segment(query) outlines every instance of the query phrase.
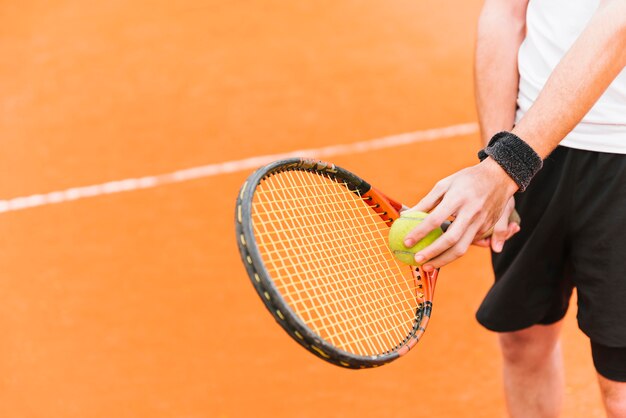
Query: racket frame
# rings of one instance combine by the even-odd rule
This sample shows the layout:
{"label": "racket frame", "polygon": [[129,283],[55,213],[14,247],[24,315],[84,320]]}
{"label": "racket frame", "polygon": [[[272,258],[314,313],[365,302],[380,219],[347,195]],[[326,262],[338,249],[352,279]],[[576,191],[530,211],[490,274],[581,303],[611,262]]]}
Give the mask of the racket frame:
{"label": "racket frame", "polygon": [[267,272],[254,236],[252,217],[252,203],[255,190],[264,178],[275,173],[293,170],[318,172],[340,183],[346,183],[351,191],[354,191],[389,225],[400,216],[403,205],[387,197],[375,189],[368,183],[354,174],[333,164],[310,159],[292,158],[273,162],[260,168],[251,175],[241,187],[237,200],[235,218],[237,241],[242,261],[253,285],[264,304],[279,325],[297,342],[309,351],[324,360],[338,366],[353,369],[377,367],[388,363],[408,353],[423,335],[431,314],[433,294],[438,271],[426,273],[419,267],[412,268],[413,274],[418,283],[418,296],[421,301],[416,309],[415,322],[412,332],[394,350],[378,355],[359,355],[347,352],[327,342],[309,328],[289,306],[275,286],[273,281]]}

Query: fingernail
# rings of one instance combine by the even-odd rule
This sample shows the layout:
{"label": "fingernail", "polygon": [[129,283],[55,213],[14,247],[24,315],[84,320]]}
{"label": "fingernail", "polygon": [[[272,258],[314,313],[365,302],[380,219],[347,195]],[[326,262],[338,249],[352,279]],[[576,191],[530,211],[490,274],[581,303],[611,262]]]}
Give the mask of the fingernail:
{"label": "fingernail", "polygon": [[422,255],[416,255],[415,258],[416,263],[423,263],[421,262],[425,261],[425,257]]}
{"label": "fingernail", "polygon": [[415,246],[415,241],[412,239],[406,239],[404,242],[405,246],[409,248],[413,246],[414,244]]}
{"label": "fingernail", "polygon": [[431,272],[435,269],[434,268],[433,266],[428,264],[423,266],[423,270],[427,272]]}
{"label": "fingernail", "polygon": [[494,243],[494,247],[492,248],[495,250],[493,251],[498,253],[501,252],[504,244],[504,241],[497,241]]}

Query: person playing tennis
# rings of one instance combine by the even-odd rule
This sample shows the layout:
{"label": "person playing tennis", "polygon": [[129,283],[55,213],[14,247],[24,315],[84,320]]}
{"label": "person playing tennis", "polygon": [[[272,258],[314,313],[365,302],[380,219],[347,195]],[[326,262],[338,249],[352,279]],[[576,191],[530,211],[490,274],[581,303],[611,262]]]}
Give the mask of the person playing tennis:
{"label": "person playing tennis", "polygon": [[[504,384],[508,410],[512,417],[556,417],[560,412],[564,388],[562,363],[558,336],[573,288],[577,287],[579,327],[588,337],[606,411],[609,417],[626,417],[626,69],[626,0],[486,0],[479,20],[475,78],[478,112],[485,148],[478,154],[481,162],[441,180],[414,208],[431,214],[405,238],[405,245],[411,246],[450,216],[456,216],[452,226],[434,243],[416,255],[416,261],[423,262],[425,271],[432,271],[460,257],[472,243],[491,246],[496,280],[479,309],[476,319],[487,328],[498,332],[504,361]],[[522,230],[507,220],[514,207],[521,214]],[[495,232],[489,241],[474,239],[495,224]]]}

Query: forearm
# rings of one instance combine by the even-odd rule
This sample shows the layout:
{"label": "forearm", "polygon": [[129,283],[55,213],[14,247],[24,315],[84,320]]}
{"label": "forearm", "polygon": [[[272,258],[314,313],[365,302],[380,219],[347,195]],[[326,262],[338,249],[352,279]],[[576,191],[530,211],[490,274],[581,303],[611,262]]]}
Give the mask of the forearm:
{"label": "forearm", "polygon": [[487,0],[483,8],[479,19],[475,58],[475,95],[482,140],[486,144],[492,135],[503,130],[509,130],[513,127],[515,116],[519,76],[517,65],[517,54],[525,35],[525,14],[527,5],[527,1],[511,1]]}
{"label": "forearm", "polygon": [[605,0],[584,31],[554,70],[534,104],[512,131],[526,142],[543,158],[547,157],[567,134],[575,127],[626,65],[626,0]]}

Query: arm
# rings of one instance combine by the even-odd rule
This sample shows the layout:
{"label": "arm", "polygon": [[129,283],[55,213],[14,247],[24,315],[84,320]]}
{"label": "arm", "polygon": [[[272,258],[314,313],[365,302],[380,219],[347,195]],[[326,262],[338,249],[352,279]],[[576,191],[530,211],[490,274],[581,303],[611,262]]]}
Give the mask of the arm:
{"label": "arm", "polygon": [[626,65],[626,0],[604,0],[586,29],[557,66],[534,104],[513,131],[522,138],[543,158],[547,157],[563,138],[574,128]]}
{"label": "arm", "polygon": [[[526,15],[528,0],[486,0],[482,9],[478,24],[475,60],[475,96],[482,141],[485,146],[496,132],[513,129],[515,117],[519,78],[517,63],[517,55],[525,36]],[[500,252],[506,240],[519,231],[519,225],[509,221],[509,217],[514,208],[515,203],[513,198],[508,202],[502,215],[495,225],[491,238],[487,238],[474,243],[481,246],[491,246],[494,252]]]}
{"label": "arm", "polygon": [[[554,70],[535,103],[512,131],[522,138],[544,159],[590,109],[612,81],[626,65],[626,0],[604,0],[584,31]],[[432,211],[422,224],[409,233],[406,238],[407,245],[420,239],[451,215],[456,215],[456,220],[443,236],[430,246],[415,255],[418,262],[427,261],[424,268],[428,271],[442,266],[463,255],[476,236],[488,230],[502,214],[503,208],[518,188],[516,184],[494,160],[487,158],[481,163],[458,172],[439,182],[431,192],[415,206],[417,210]]]}
{"label": "arm", "polygon": [[482,140],[485,145],[494,134],[503,130],[510,130],[514,124],[519,78],[517,63],[517,54],[525,35],[525,19],[528,0],[486,0],[479,19],[478,26],[475,59],[475,95]]}

